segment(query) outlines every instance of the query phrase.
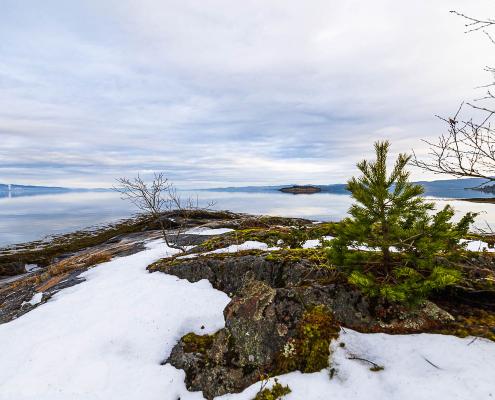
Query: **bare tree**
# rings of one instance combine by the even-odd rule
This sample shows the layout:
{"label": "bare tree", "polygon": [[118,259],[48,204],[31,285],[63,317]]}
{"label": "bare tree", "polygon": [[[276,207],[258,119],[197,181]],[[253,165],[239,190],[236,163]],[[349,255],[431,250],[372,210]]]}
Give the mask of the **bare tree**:
{"label": "bare tree", "polygon": [[[495,112],[495,108],[492,102],[495,96],[490,87],[495,86],[495,67],[485,67],[486,71],[492,74],[492,82],[480,87],[487,90],[485,95],[467,104],[462,103],[453,117],[447,117],[436,116],[447,124],[447,133],[440,136],[436,142],[425,141],[429,146],[431,159],[427,161],[421,160],[414,155],[413,164],[425,170],[439,174],[445,174],[460,177],[472,177],[486,179],[485,183],[495,181],[495,131],[492,127],[490,122]],[[494,45],[495,41],[488,30],[495,27],[495,20],[474,18],[455,11],[450,12],[465,19],[465,34],[479,31],[483,31]],[[477,114],[477,118],[463,118],[460,113],[465,109],[466,105],[471,109],[472,113]]]}
{"label": "bare tree", "polygon": [[[180,244],[180,235],[183,234],[188,220],[194,212],[208,209],[214,206],[213,202],[208,203],[205,207],[200,207],[198,198],[188,197],[184,199],[182,198],[173,184],[165,177],[164,173],[155,173],[152,182],[148,184],[139,176],[131,179],[123,177],[117,179],[118,185],[113,188],[121,194],[122,199],[128,200],[137,207],[137,209],[154,220],[158,222],[165,242],[169,247],[185,252],[187,248]],[[177,215],[181,220],[174,219],[170,216],[166,219],[165,213]]]}
{"label": "bare tree", "polygon": [[461,17],[466,21],[465,26],[466,30],[465,33],[469,33],[478,31],[482,31],[489,37],[491,41],[495,43],[490,34],[486,29],[491,27],[495,25],[495,20],[490,18],[486,19],[480,19],[472,17],[454,10],[451,10],[450,13],[454,14]]}
{"label": "bare tree", "polygon": [[487,110],[480,123],[476,123],[472,119],[465,121],[458,118],[464,104],[461,104],[456,114],[451,118],[438,117],[448,125],[447,133],[440,136],[437,142],[423,141],[429,145],[431,160],[426,161],[418,159],[415,154],[413,164],[425,170],[439,174],[446,174],[458,177],[469,177],[482,178],[487,181],[495,181],[495,132],[492,128],[489,121],[495,112]]}

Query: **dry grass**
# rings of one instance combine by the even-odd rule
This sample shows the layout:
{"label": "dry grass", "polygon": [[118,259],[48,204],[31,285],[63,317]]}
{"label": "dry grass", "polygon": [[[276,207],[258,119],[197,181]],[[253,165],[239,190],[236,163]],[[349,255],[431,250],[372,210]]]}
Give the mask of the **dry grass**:
{"label": "dry grass", "polygon": [[46,291],[60,282],[69,274],[65,273],[48,279],[49,280],[42,282],[39,286],[35,287],[37,292],[42,292]]}
{"label": "dry grass", "polygon": [[13,282],[1,289],[0,292],[15,290],[21,287],[32,285],[36,287],[36,291],[45,291],[57,284],[69,275],[70,272],[80,269],[86,269],[100,263],[106,262],[112,260],[112,253],[105,251],[95,252],[97,253],[84,254],[70,257],[49,266],[46,271]]}
{"label": "dry grass", "polygon": [[52,265],[48,267],[47,272],[51,277],[57,276],[77,269],[90,267],[94,265],[109,261],[111,260],[112,256],[109,252],[102,251],[100,252],[94,253],[70,257]]}

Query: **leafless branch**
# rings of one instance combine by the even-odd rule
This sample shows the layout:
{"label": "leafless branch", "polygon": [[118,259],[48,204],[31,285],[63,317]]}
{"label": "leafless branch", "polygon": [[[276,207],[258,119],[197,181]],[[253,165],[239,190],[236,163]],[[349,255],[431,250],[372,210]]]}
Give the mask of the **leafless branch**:
{"label": "leafless branch", "polygon": [[[113,188],[121,194],[121,198],[129,201],[141,212],[149,216],[159,224],[165,243],[170,247],[184,252],[187,248],[180,244],[180,235],[183,234],[187,221],[193,212],[200,210],[205,210],[214,206],[214,202],[210,202],[204,207],[200,207],[198,197],[194,198],[190,197],[182,198],[180,194],[172,183],[165,177],[164,173],[155,173],[151,183],[146,183],[139,175],[133,179],[125,178],[117,178],[118,185]],[[175,211],[180,218],[179,222],[170,217],[165,219],[164,213]]]}
{"label": "leafless branch", "polygon": [[438,174],[446,174],[458,177],[472,177],[484,179],[488,182],[495,181],[495,130],[490,126],[490,121],[495,112],[483,107],[478,107],[470,104],[470,106],[485,113],[480,122],[476,122],[472,119],[464,120],[459,117],[464,104],[462,103],[454,116],[449,118],[437,116],[440,120],[447,124],[447,133],[440,136],[437,142],[423,141],[431,147],[429,154],[431,158],[429,161],[419,160],[415,153],[412,163],[425,170]]}
{"label": "leafless branch", "polygon": [[441,368],[437,366],[437,365],[433,363],[425,357],[423,355],[422,357],[426,362],[432,366],[437,369],[441,369]]}
{"label": "leafless branch", "polygon": [[454,10],[449,12],[463,18],[467,21],[465,24],[466,29],[465,33],[468,33],[482,30],[486,33],[484,30],[491,27],[495,25],[495,20],[491,19],[480,19],[468,16],[464,14]]}
{"label": "leafless branch", "polygon": [[384,368],[384,367],[374,362],[364,358],[359,357],[354,355],[350,355],[347,359],[352,360],[356,360],[366,362],[374,366],[372,367],[377,370],[383,370]]}

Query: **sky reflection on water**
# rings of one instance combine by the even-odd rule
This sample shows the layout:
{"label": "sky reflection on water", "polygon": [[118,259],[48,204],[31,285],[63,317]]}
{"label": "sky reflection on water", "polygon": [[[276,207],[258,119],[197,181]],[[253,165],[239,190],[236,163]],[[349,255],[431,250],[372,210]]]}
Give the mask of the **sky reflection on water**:
{"label": "sky reflection on water", "polygon": [[[119,194],[112,192],[78,192],[9,198],[0,198],[0,246],[40,239],[48,235],[66,233],[79,229],[107,223],[131,216],[135,211],[131,204],[120,199]],[[346,215],[348,209],[352,203],[350,196],[326,193],[310,195],[294,195],[275,192],[252,193],[240,192],[218,192],[200,191],[195,193],[183,191],[181,196],[198,195],[202,202],[216,201],[215,208],[257,214],[266,214],[293,217],[300,217],[318,220],[339,220]],[[461,213],[472,211],[481,212],[477,220],[478,226],[485,226],[485,221],[495,227],[495,205],[466,202],[450,199],[436,200],[440,206],[450,204]]]}

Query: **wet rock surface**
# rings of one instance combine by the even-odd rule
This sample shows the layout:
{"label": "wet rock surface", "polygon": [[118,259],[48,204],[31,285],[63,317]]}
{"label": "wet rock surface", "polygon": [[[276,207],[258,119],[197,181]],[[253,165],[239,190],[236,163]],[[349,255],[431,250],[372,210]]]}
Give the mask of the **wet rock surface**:
{"label": "wet rock surface", "polygon": [[[12,290],[0,289],[0,324],[8,322],[21,316],[48,301],[54,294],[63,289],[84,282],[85,278],[78,276],[87,269],[79,269],[65,275],[59,279],[53,279],[45,285],[45,289],[32,284],[20,285]],[[40,295],[39,300],[34,301],[36,294]]]}

